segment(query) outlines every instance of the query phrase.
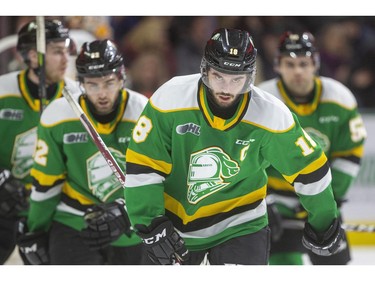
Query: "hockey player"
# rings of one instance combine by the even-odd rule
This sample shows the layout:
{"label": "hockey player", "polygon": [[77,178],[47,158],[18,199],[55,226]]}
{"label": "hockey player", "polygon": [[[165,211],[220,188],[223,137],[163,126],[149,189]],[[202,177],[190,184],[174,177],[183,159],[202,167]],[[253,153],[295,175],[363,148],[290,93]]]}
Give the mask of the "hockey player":
{"label": "hockey player", "polygon": [[329,255],[336,252],[340,244],[343,231],[337,218],[337,208],[331,188],[331,174],[324,151],[304,132],[296,118],[283,103],[271,95],[253,86],[256,69],[256,50],[247,31],[221,28],[215,31],[207,42],[201,65],[201,73],[173,78],[160,87],[152,96],[136,125],[126,154],[127,172],[125,195],[130,220],[138,235],[142,238],[151,259],[157,264],[200,264],[207,253],[209,263],[213,265],[240,264],[267,265],[269,256],[270,238],[265,197],[267,192],[267,176],[264,170],[271,164],[293,185],[302,205],[308,210],[308,222],[305,227],[304,241],[307,248],[322,255]]}
{"label": "hockey player", "polygon": [[[23,26],[18,33],[17,49],[27,66],[26,70],[8,73],[0,77],[0,138],[2,142],[0,150],[0,264],[4,264],[15,248],[16,230],[16,225],[19,218],[26,216],[28,205],[27,195],[31,186],[31,178],[29,174],[33,160],[32,158],[36,144],[36,132],[40,117],[39,76],[39,70],[36,46],[36,21],[31,21]],[[64,27],[60,21],[47,19],[45,23],[46,34],[45,75],[47,98],[47,104],[51,101],[62,96],[62,89],[65,85],[78,89],[78,84],[74,81],[64,77],[67,66],[70,41],[68,29]]]}
{"label": "hockey player", "polygon": [[[30,211],[27,223],[28,230],[19,239],[20,247],[25,250],[32,264],[63,264],[67,265],[86,264],[141,264],[145,255],[143,245],[139,237],[131,232],[123,200],[123,187],[111,170],[65,98],[61,98],[50,104],[43,113],[38,130],[38,143],[31,175],[34,179],[30,200]],[[125,152],[134,126],[147,101],[146,97],[129,89],[124,88],[125,76],[124,60],[114,43],[109,40],[98,40],[84,43],[76,60],[77,73],[83,93],[74,96],[118,163],[125,169]],[[49,232],[49,240],[45,239]]]}
{"label": "hockey player", "polygon": [[[360,161],[363,154],[363,147],[366,135],[366,131],[357,107],[356,101],[349,89],[339,82],[326,77],[322,77],[317,74],[319,67],[319,54],[316,48],[313,35],[309,32],[295,33],[288,31],[281,36],[278,53],[275,60],[275,69],[279,77],[259,84],[260,88],[272,94],[286,104],[292,112],[296,114],[302,127],[323,149],[329,160],[332,173],[332,186],[335,199],[339,207],[345,200],[345,196],[351,184],[357,175],[360,167]],[[307,211],[300,203],[294,192],[296,188],[286,181],[274,167],[270,167],[267,171],[269,178],[269,195],[266,200],[271,203],[269,208],[276,212],[270,212],[272,238],[270,264],[303,264],[302,253],[306,252],[301,242],[303,231],[298,229],[298,225],[307,218]],[[345,242],[336,255],[326,257],[307,252],[313,264],[347,264],[350,260],[350,250],[345,236]]]}

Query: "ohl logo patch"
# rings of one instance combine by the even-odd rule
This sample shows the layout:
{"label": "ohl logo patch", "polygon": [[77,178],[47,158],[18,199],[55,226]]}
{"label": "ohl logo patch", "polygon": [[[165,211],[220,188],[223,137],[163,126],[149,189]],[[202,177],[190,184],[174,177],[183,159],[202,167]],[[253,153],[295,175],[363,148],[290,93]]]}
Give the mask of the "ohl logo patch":
{"label": "ohl logo patch", "polygon": [[7,108],[0,110],[0,119],[16,121],[20,121],[23,120],[24,116],[24,112],[23,110],[19,110]]}
{"label": "ohl logo patch", "polygon": [[181,135],[183,135],[187,133],[190,133],[194,135],[199,136],[200,135],[200,131],[201,127],[199,125],[192,123],[185,123],[187,124],[180,125],[176,127],[176,132]]}
{"label": "ohl logo patch", "polygon": [[87,143],[88,141],[88,137],[86,132],[75,132],[77,133],[72,133],[64,134],[63,141],[65,144],[82,143]]}

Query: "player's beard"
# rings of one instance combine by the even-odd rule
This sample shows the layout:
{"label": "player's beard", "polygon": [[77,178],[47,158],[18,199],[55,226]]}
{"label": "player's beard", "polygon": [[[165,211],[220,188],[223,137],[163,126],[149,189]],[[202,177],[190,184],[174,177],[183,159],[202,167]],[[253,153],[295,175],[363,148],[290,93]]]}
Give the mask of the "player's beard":
{"label": "player's beard", "polygon": [[225,93],[212,93],[211,96],[212,101],[219,107],[224,108],[226,108],[230,107],[237,102],[241,95],[236,95]]}

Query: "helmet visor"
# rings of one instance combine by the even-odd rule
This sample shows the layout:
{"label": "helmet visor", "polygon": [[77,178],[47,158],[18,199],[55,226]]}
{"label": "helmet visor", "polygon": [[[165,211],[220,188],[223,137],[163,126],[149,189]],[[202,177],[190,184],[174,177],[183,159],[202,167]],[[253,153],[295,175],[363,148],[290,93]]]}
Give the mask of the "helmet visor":
{"label": "helmet visor", "polygon": [[254,83],[255,77],[255,66],[252,72],[246,71],[234,71],[217,67],[211,64],[205,59],[203,57],[201,67],[201,74],[203,83],[209,88],[215,92],[224,92],[232,94],[243,94],[249,92],[252,88]]}

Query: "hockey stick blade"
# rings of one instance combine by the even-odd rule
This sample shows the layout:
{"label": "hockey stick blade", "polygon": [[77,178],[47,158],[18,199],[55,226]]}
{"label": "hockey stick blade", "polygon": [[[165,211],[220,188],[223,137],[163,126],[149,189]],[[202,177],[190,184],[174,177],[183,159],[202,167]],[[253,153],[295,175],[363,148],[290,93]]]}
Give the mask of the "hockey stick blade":
{"label": "hockey stick blade", "polygon": [[106,145],[90,121],[87,117],[78,103],[72,96],[69,90],[65,86],[63,89],[63,94],[75,113],[79,117],[81,122],[100,152],[104,158],[107,164],[110,168],[123,187],[124,187],[125,183],[125,176],[123,172],[111,153]]}

